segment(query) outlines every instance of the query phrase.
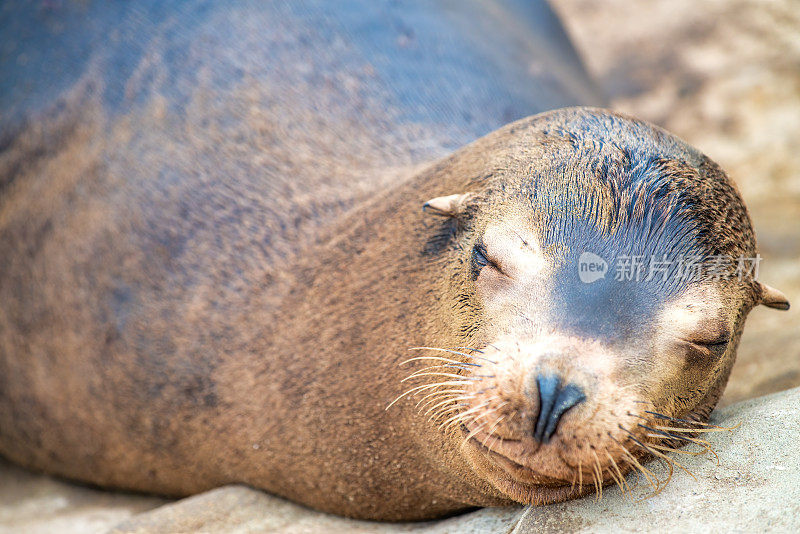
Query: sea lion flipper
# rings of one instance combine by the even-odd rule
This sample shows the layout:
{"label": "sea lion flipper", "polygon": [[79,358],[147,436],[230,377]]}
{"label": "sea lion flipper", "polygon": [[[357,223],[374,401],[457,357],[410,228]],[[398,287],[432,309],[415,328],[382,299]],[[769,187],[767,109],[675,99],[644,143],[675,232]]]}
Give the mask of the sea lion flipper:
{"label": "sea lion flipper", "polygon": [[438,197],[431,199],[423,204],[423,210],[427,211],[429,210],[436,215],[448,217],[456,217],[461,213],[466,202],[470,200],[474,195],[473,191],[461,194],[456,194]]}
{"label": "sea lion flipper", "polygon": [[791,307],[787,297],[781,291],[766,284],[760,283],[762,294],[760,304],[773,308],[781,310],[787,310]]}

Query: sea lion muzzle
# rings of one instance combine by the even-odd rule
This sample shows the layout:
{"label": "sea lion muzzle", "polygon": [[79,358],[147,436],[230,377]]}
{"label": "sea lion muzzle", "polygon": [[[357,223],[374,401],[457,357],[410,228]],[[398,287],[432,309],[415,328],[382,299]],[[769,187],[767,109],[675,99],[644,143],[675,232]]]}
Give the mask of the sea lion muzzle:
{"label": "sea lion muzzle", "polygon": [[574,384],[563,385],[559,376],[546,376],[538,375],[536,379],[539,395],[539,413],[537,417],[534,435],[535,439],[541,442],[548,442],[553,434],[562,415],[570,409],[586,399],[582,389]]}

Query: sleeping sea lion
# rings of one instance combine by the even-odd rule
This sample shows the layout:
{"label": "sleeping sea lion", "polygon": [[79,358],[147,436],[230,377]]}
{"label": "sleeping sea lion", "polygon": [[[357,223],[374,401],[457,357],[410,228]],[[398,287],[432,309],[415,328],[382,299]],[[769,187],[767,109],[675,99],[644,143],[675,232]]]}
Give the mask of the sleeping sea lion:
{"label": "sleeping sea lion", "polygon": [[743,201],[722,171],[704,156],[661,129],[598,108],[563,107],[601,103],[555,18],[544,3],[507,1],[380,3],[356,0],[339,3],[28,3],[4,5],[0,205],[0,453],[23,466],[99,486],[181,496],[238,481],[329,512],[383,520],[426,519],[485,505],[553,502],[600,490],[651,456],[692,439],[724,389],[747,312],[758,303],[785,309],[786,298],[754,276],[755,240]]}

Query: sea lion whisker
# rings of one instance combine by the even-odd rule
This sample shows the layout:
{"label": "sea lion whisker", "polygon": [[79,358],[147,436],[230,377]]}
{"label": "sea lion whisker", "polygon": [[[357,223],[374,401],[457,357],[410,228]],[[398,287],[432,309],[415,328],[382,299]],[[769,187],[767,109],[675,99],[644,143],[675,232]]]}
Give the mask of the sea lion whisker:
{"label": "sea lion whisker", "polygon": [[[502,404],[484,412],[482,414],[472,418],[472,423],[476,423],[480,419],[492,415],[505,405],[506,403]],[[480,425],[479,429],[484,427],[488,422],[488,421]],[[490,404],[493,398],[488,400],[486,404]],[[472,437],[473,433],[469,436]],[[474,414],[469,414],[472,415]]]}
{"label": "sea lion whisker", "polygon": [[629,471],[635,474],[635,477],[633,485],[629,485],[631,489],[631,498],[632,496],[632,491],[633,487],[638,487],[640,483],[641,474],[634,464],[624,456],[620,458],[620,461],[624,461],[627,465],[629,469]]}
{"label": "sea lion whisker", "polygon": [[468,418],[473,423],[479,419],[496,413],[497,408],[492,408],[483,412],[482,414],[476,417],[476,413],[482,408],[486,406],[491,404],[491,401],[486,401],[486,402],[467,411],[463,412],[464,416],[465,416],[463,420],[466,424]]}
{"label": "sea lion whisker", "polygon": [[636,444],[642,448],[649,453],[654,455],[661,463],[667,465],[668,471],[667,479],[661,483],[664,486],[670,482],[673,476],[674,470],[674,460],[662,453],[653,449],[650,446],[639,441],[634,438],[632,438]]}
{"label": "sea lion whisker", "polygon": [[663,453],[653,449],[653,445],[647,445],[649,452],[666,460],[671,466],[670,471],[670,480],[672,476],[672,465],[676,466],[680,468],[688,474],[695,480],[698,478],[688,469],[675,459],[670,457]]}
{"label": "sea lion whisker", "polygon": [[716,464],[718,467],[720,464],[720,462],[718,454],[710,444],[708,444],[707,449],[707,451],[714,455]]}
{"label": "sea lion whisker", "polygon": [[[609,453],[608,449],[604,448],[604,452],[609,459],[612,465],[623,484],[627,489],[629,498],[632,498],[631,493],[631,487],[627,482],[624,475],[619,467],[612,454]],[[627,464],[632,468],[633,468],[632,464],[624,458],[620,459],[625,459]],[[609,437],[613,438],[610,432],[606,432]],[[638,476],[639,476],[637,471],[637,483],[638,481]],[[619,443],[616,444],[619,446]],[[636,471],[635,469],[632,470]]]}
{"label": "sea lion whisker", "polygon": [[[421,374],[426,371],[441,369],[440,370],[454,369],[470,371],[470,368],[456,365],[452,364],[440,364],[419,369],[408,375],[408,377],[417,376]],[[458,371],[452,371],[453,374],[458,374]],[[469,375],[458,375],[466,377]]]}
{"label": "sea lion whisker", "polygon": [[592,449],[592,453],[595,459],[593,466],[593,470],[597,470],[598,492],[597,502],[602,500],[603,484],[603,472],[602,467],[596,452]]}
{"label": "sea lion whisker", "polygon": [[488,411],[487,411],[480,415],[476,417],[471,421],[474,423],[478,421],[478,420],[489,415],[493,414],[496,410],[496,408]]}
{"label": "sea lion whisker", "polygon": [[609,437],[620,447],[627,460],[633,464],[635,468],[640,471],[654,490],[653,496],[659,487],[658,479],[652,471],[642,465],[628,449],[612,436]]}
{"label": "sea lion whisker", "polygon": [[463,352],[433,347],[412,347],[407,350],[432,350],[450,353],[459,355],[470,358],[477,359],[481,359],[496,365],[497,363],[489,359],[469,354]]}
{"label": "sea lion whisker", "polygon": [[483,377],[470,376],[470,377],[465,376],[451,373],[431,372],[427,372],[425,373],[413,374],[401,380],[400,382],[405,382],[405,381],[424,376],[443,376],[451,378],[456,378],[461,380],[470,381],[480,381]]}
{"label": "sea lion whisker", "polygon": [[705,450],[699,451],[689,451],[683,448],[678,448],[667,445],[663,442],[659,443],[650,443],[649,447],[654,447],[660,450],[670,452],[675,452],[679,454],[684,454],[688,456],[700,456],[709,452]]}
{"label": "sea lion whisker", "polygon": [[[473,376],[467,375],[462,375],[457,372],[449,372],[441,369],[444,367],[453,367],[451,366],[430,366],[425,368],[417,370],[410,374],[405,377],[401,382],[407,380],[420,376],[429,376],[425,373],[432,372],[437,372],[435,373],[443,372],[447,372],[449,376],[457,376],[465,379],[469,379]],[[459,369],[466,369],[468,368],[459,367]]]}
{"label": "sea lion whisker", "polygon": [[[419,414],[427,406],[438,401],[442,403],[448,402],[453,403],[461,399],[457,398],[458,393],[441,393],[437,392],[438,394],[430,398],[420,406],[420,402],[416,407]],[[428,412],[424,413],[427,415],[429,411],[434,408],[429,408]]]}
{"label": "sea lion whisker", "polygon": [[472,382],[460,380],[458,381],[448,381],[440,382],[432,384],[425,384],[414,387],[410,389],[403,393],[390,403],[385,409],[386,411],[393,405],[403,398],[420,390],[453,385],[467,385]]}
{"label": "sea lion whisker", "polygon": [[443,352],[460,355],[469,358],[474,358],[475,356],[463,352],[442,348],[433,347],[425,346],[416,346],[414,347],[409,347],[408,350],[430,350]]}
{"label": "sea lion whisker", "polygon": [[653,428],[664,430],[669,430],[678,432],[695,433],[701,433],[724,432],[729,432],[739,427],[742,424],[740,423],[734,427],[728,428],[702,428],[698,429],[686,428],[670,427],[654,426]]}
{"label": "sea lion whisker", "polygon": [[[457,415],[457,411],[450,409],[446,409],[438,413],[434,416],[429,418],[429,422],[435,423],[441,419],[451,417]],[[459,421],[450,423],[442,422],[439,426],[440,431],[446,433],[450,432],[451,426],[457,425]]]}
{"label": "sea lion whisker", "polygon": [[451,347],[448,349],[463,350],[468,350],[476,352],[483,354],[485,352],[484,351],[472,347],[462,346],[458,346],[456,347]]}
{"label": "sea lion whisker", "polygon": [[[457,386],[471,384],[472,382],[465,380],[448,380],[443,382],[436,382],[432,384],[421,384],[412,388],[408,389],[403,395],[407,395],[412,393],[416,393],[425,389],[439,388],[447,386]],[[401,398],[402,397],[398,397],[395,402]]]}
{"label": "sea lion whisker", "polygon": [[619,480],[620,489],[624,497],[627,495],[630,499],[630,489],[618,465],[611,454],[606,450],[604,452],[608,458],[613,469],[616,473],[617,478],[614,480]]}
{"label": "sea lion whisker", "polygon": [[487,441],[489,437],[495,437],[494,432],[506,416],[507,415],[504,415],[499,418],[498,418],[493,427],[489,430],[487,438],[486,437],[482,443],[482,446],[485,446]]}
{"label": "sea lion whisker", "polygon": [[[503,408],[510,403],[508,401],[504,401],[493,408],[490,413],[495,413]],[[490,403],[496,399],[497,397],[495,396],[489,399]],[[502,419],[506,417],[506,415],[502,416],[499,421],[498,419],[498,424]]]}
{"label": "sea lion whisker", "polygon": [[670,482],[674,471],[673,461],[669,457],[650,448],[645,444],[640,441],[630,432],[626,429],[622,429],[629,435],[629,439],[641,448],[657,457],[662,463],[666,462],[669,471],[666,481],[658,481],[659,488],[650,496],[654,496],[660,493],[663,488]]}
{"label": "sea lion whisker", "polygon": [[[428,418],[429,421],[435,421],[445,415],[450,414],[456,414],[460,412],[461,407],[457,404],[453,404],[451,401],[447,401],[451,403],[446,403],[434,410]],[[424,415],[428,415],[427,413]]]}
{"label": "sea lion whisker", "polygon": [[[447,364],[443,365],[438,365],[426,367],[415,371],[407,376],[406,379],[409,379],[416,376],[423,376],[424,372],[433,370],[437,369],[454,368],[465,370],[469,368],[459,366],[455,366],[451,364]],[[469,378],[463,374],[458,376],[464,376],[464,378]],[[451,374],[457,374],[456,372]]]}
{"label": "sea lion whisker", "polygon": [[[672,427],[654,426],[644,425],[638,422],[638,426],[657,433],[661,435],[676,439],[687,441],[691,441],[687,437],[667,432],[665,431],[673,431],[685,433],[696,432],[702,432],[723,431],[716,429],[711,430],[701,429],[695,429],[680,427]],[[627,412],[627,415],[641,419],[649,423],[651,420],[640,415],[634,414]],[[650,436],[653,437],[662,437],[660,436]]]}
{"label": "sea lion whisker", "polygon": [[[458,399],[454,398],[450,393],[446,395],[443,395],[434,397],[425,402],[424,405],[417,408],[417,413],[425,416],[429,415],[431,411],[447,405],[448,404],[458,406]],[[433,406],[430,405],[437,402],[440,403]],[[427,409],[423,415],[423,410]]]}
{"label": "sea lion whisker", "polygon": [[454,426],[465,421],[471,415],[461,411],[461,406],[446,406],[439,409],[435,416],[430,418],[431,422],[443,417],[448,417],[448,419],[442,422],[439,426],[440,429],[446,429],[452,425]]}
{"label": "sea lion whisker", "polygon": [[625,497],[626,493],[624,487],[617,476],[616,472],[612,468],[610,464],[606,469],[608,475],[619,489],[622,496]]}
{"label": "sea lion whisker", "polygon": [[441,406],[447,405],[448,403],[452,403],[458,400],[463,400],[471,398],[470,396],[460,396],[462,397],[449,398],[444,400],[433,406],[428,409],[424,415],[427,416],[430,412],[435,410]]}
{"label": "sea lion whisker", "polygon": [[597,502],[603,501],[603,469],[600,465],[600,460],[595,459],[596,464],[597,468]]}
{"label": "sea lion whisker", "polygon": [[441,361],[449,363],[467,366],[482,367],[482,365],[476,363],[470,362],[462,362],[448,358],[441,357],[435,356],[422,356],[408,359],[401,362],[397,365],[404,365],[411,362],[415,361],[426,360],[432,360]]}
{"label": "sea lion whisker", "polygon": [[693,425],[699,425],[705,427],[714,428],[722,430],[734,430],[740,427],[742,423],[740,422],[732,427],[722,427],[720,426],[693,420],[677,418],[665,415],[657,412],[649,411],[645,410],[645,413],[648,413],[662,419],[679,422],[686,423]]}
{"label": "sea lion whisker", "polygon": [[484,422],[473,430],[466,436],[462,442],[462,446],[470,439],[474,437],[478,433],[488,424],[488,422]]}
{"label": "sea lion whisker", "polygon": [[447,376],[451,378],[456,378],[464,380],[470,379],[470,377],[465,375],[461,375],[456,373],[448,373],[437,371],[428,371],[427,369],[423,369],[414,372],[410,374],[403,378],[400,382],[404,382],[411,379],[423,376]]}
{"label": "sea lion whisker", "polygon": [[427,399],[441,395],[458,394],[465,393],[465,390],[461,388],[457,389],[439,390],[429,393],[422,397],[418,403],[416,404],[415,408],[420,408],[422,403]]}
{"label": "sea lion whisker", "polygon": [[694,439],[687,436],[683,436],[660,430],[656,430],[656,429],[647,425],[639,424],[636,425],[647,430],[656,433],[654,434],[648,434],[648,436],[655,437],[662,439],[666,437],[670,439],[678,440],[688,442],[697,443],[703,441],[695,438]]}
{"label": "sea lion whisker", "polygon": [[464,424],[465,420],[465,419],[461,418],[457,418],[456,420],[450,422],[446,425],[441,428],[444,433],[448,433],[459,427],[460,425]]}
{"label": "sea lion whisker", "polygon": [[599,502],[602,498],[602,475],[598,474],[597,467],[596,463],[592,463],[592,474],[593,480],[595,487],[595,502]]}
{"label": "sea lion whisker", "polygon": [[705,449],[710,448],[710,442],[700,439],[682,436],[671,436],[667,433],[663,432],[661,432],[654,434],[646,434],[647,437],[654,437],[663,440],[666,435],[672,439],[679,440],[684,442],[689,443],[695,444]]}
{"label": "sea lion whisker", "polygon": [[683,449],[671,447],[661,444],[649,444],[650,447],[653,447],[664,451],[687,455],[696,456],[702,455],[708,452],[704,450],[700,451],[690,451]]}
{"label": "sea lion whisker", "polygon": [[454,413],[457,413],[457,407],[448,407],[450,408],[445,407],[430,416],[428,420],[431,422],[435,422],[443,417],[447,417]]}
{"label": "sea lion whisker", "polygon": [[[676,435],[661,431],[656,431],[659,433],[655,436],[649,435],[651,437],[661,437],[661,435],[666,435],[675,439],[695,444],[699,446],[705,450],[702,452],[710,452],[714,455],[716,459],[717,465],[719,465],[719,459],[717,454],[714,450],[710,443],[706,440],[695,437],[684,436]],[[646,427],[650,430],[654,430],[652,428]]]}
{"label": "sea lion whisker", "polygon": [[485,407],[489,404],[489,400],[479,405],[474,407],[464,412],[460,412],[454,416],[443,423],[440,427],[441,428],[448,424],[453,420],[457,420],[461,417],[465,417],[472,413]]}
{"label": "sea lion whisker", "polygon": [[[662,450],[676,452],[680,454],[685,454],[691,456],[700,456],[709,452],[704,448],[700,451],[688,451],[682,448],[672,447],[664,442],[663,441],[660,443],[651,443],[650,446],[653,447],[657,447]],[[659,437],[652,435],[648,434],[648,436],[653,437]]]}

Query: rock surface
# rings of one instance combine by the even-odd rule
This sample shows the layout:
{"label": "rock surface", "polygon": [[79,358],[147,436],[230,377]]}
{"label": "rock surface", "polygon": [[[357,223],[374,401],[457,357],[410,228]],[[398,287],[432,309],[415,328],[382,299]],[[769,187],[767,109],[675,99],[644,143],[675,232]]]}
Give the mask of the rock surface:
{"label": "rock surface", "polygon": [[[355,521],[316,512],[246,487],[229,486],[169,504],[152,498],[103,492],[59,482],[5,465],[0,471],[0,532],[110,532],[119,533],[216,532],[248,533],[271,532],[286,534],[322,532],[428,533],[433,534],[483,532],[642,532],[654,530],[685,533],[775,531],[800,533],[800,448],[796,444],[796,433],[800,425],[800,388],[743,402],[715,412],[712,421],[719,426],[742,425],[732,431],[708,434],[708,439],[719,456],[719,465],[709,456],[672,455],[694,475],[676,468],[671,482],[658,494],[650,497],[647,485],[641,482],[626,496],[617,487],[605,487],[602,501],[592,497],[545,507],[485,509],[434,523],[392,524]],[[648,466],[664,480],[667,472],[655,462]],[[637,482],[632,474],[627,480],[631,486]]]}
{"label": "rock surface", "polygon": [[161,505],[168,501],[159,498],[104,491],[63,482],[44,475],[32,474],[8,463],[0,457],[0,533],[48,534],[52,533],[69,534],[104,532],[116,524],[134,515]]}
{"label": "rock surface", "polygon": [[646,487],[634,488],[632,498],[641,502],[631,502],[616,488],[607,488],[601,501],[591,498],[545,507],[527,509],[514,532],[642,532],[651,531],[693,533],[724,532],[800,532],[800,449],[797,445],[796,431],[800,426],[800,387],[784,392],[743,402],[715,412],[711,421],[720,426],[742,425],[734,431],[710,434],[708,439],[719,456],[719,464],[705,456],[671,455],[697,477],[676,469],[672,480],[658,495],[641,500],[647,494]]}
{"label": "rock surface", "polygon": [[275,497],[241,486],[227,486],[165,506],[126,521],[112,530],[112,534],[164,534],[176,532],[221,532],[243,534],[268,532],[284,534],[343,533],[382,533],[389,534],[412,533],[439,534],[509,532],[514,528],[523,509],[519,507],[503,509],[486,509],[440,521],[419,523],[393,524],[351,520],[314,511]]}

